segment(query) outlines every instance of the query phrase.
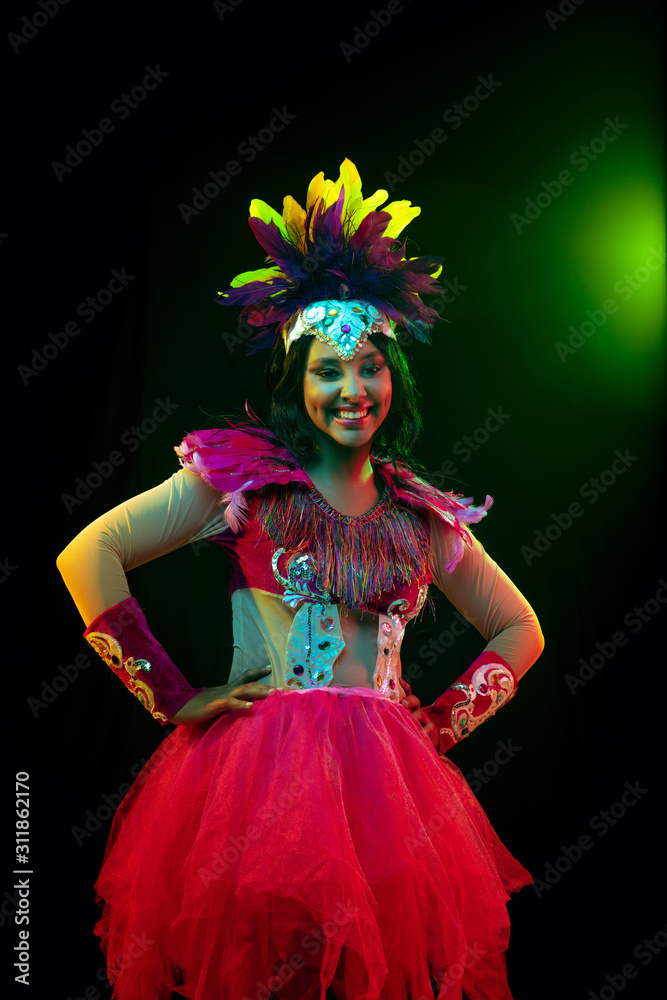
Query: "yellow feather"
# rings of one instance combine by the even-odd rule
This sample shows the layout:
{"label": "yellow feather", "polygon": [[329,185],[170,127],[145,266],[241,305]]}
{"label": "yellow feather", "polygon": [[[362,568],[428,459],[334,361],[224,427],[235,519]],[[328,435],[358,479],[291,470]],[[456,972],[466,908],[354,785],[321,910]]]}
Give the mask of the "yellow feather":
{"label": "yellow feather", "polygon": [[391,215],[392,219],[385,231],[384,235],[393,238],[397,237],[405,227],[417,216],[421,213],[421,208],[415,207],[411,207],[411,201],[401,201],[393,202],[382,210]]}
{"label": "yellow feather", "polygon": [[323,200],[325,209],[336,203],[340,192],[337,188],[335,182],[328,180],[324,180],[324,189]]}
{"label": "yellow feather", "polygon": [[273,277],[280,277],[283,273],[279,267],[275,266],[267,268],[262,268],[244,272],[236,276],[231,282],[231,287],[238,287],[257,280],[262,281],[266,281]]}
{"label": "yellow feather", "polygon": [[323,194],[325,183],[323,170],[312,179],[309,185],[307,195],[306,211],[309,211],[312,206]]}
{"label": "yellow feather", "polygon": [[287,239],[287,232],[281,215],[262,200],[258,199],[252,199],[250,207],[250,217],[257,217],[267,224],[274,222],[283,236]]}
{"label": "yellow feather", "polygon": [[340,175],[336,184],[337,194],[339,195],[342,187],[345,186],[345,206],[354,206],[357,202],[361,202],[361,197],[362,185],[360,176],[355,164],[346,157],[340,167]]}
{"label": "yellow feather", "polygon": [[287,237],[293,245],[299,248],[305,254],[305,224],[306,212],[296,201],[290,194],[283,199],[283,218],[288,236]]}
{"label": "yellow feather", "polygon": [[[325,209],[329,207],[336,202],[339,192],[336,191],[336,184],[332,181],[323,179],[323,173],[320,173],[310,184],[308,194],[308,207],[314,204],[321,200]],[[309,229],[309,233],[311,240],[313,237],[313,226],[311,222]],[[313,187],[314,181],[318,182],[317,186]],[[316,197],[311,197],[313,192]]]}
{"label": "yellow feather", "polygon": [[283,220],[288,233],[291,235],[296,232],[302,234],[304,230],[306,212],[296,201],[291,195],[287,195],[283,200]]}
{"label": "yellow feather", "polygon": [[380,205],[385,201],[388,196],[386,191],[380,189],[368,198],[355,204],[348,213],[348,217],[350,220],[350,231],[355,232],[365,217],[373,212]]}
{"label": "yellow feather", "polygon": [[363,211],[363,217],[376,208],[384,203],[388,197],[388,192],[383,189],[378,189],[373,195],[363,201],[361,207]]}
{"label": "yellow feather", "polygon": [[340,168],[340,177],[336,186],[339,194],[343,184],[345,188],[345,198],[344,213],[350,223],[350,231],[354,232],[366,216],[387,199],[388,195],[386,191],[380,189],[367,199],[362,198],[362,183],[357,167],[346,157]]}

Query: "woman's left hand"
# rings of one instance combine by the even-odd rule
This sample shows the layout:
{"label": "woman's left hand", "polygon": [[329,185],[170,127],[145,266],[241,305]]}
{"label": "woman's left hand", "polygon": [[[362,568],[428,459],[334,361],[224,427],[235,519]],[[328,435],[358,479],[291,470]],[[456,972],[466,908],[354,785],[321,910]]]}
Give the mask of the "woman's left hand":
{"label": "woman's left hand", "polygon": [[420,699],[412,693],[411,686],[408,681],[401,677],[399,680],[400,698],[402,705],[412,711],[421,707]]}
{"label": "woman's left hand", "polygon": [[400,703],[411,712],[416,721],[418,721],[426,734],[430,738],[436,749],[439,749],[439,737],[436,725],[429,720],[421,709],[420,699],[412,693],[410,684],[404,679],[400,677],[399,684],[405,696]]}

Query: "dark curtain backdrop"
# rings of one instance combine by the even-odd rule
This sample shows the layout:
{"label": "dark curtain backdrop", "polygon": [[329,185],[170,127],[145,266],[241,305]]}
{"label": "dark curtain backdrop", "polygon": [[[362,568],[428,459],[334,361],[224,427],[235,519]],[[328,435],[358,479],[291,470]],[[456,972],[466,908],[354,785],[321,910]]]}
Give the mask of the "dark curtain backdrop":
{"label": "dark curtain backdrop", "polygon": [[[345,155],[358,164],[367,196],[380,187],[423,208],[407,231],[409,255],[442,253],[449,299],[432,347],[412,346],[408,354],[423,394],[425,429],[415,455],[445,489],[496,502],[477,536],[537,609],[547,641],[543,656],[521,683],[514,702],[450,755],[467,776],[500,836],[537,880],[511,902],[510,982],[516,999],[652,997],[665,974],[667,942],[660,807],[665,699],[661,650],[667,603],[667,567],[661,545],[664,287],[662,26],[655,2],[430,3],[426,1],[298,6],[258,3],[92,4],[26,1],[4,8],[5,197],[0,229],[8,315],[4,336],[6,516],[0,557],[9,679],[5,842],[0,934],[8,958],[1,975],[17,996],[97,999],[111,996],[92,929],[97,913],[93,889],[115,805],[165,735],[81,639],[82,623],[54,565],[57,553],[100,513],[169,477],[178,468],[173,450],[187,430],[210,425],[215,414],[242,414],[245,401],[266,415],[262,358],[248,359],[236,316],[213,301],[239,271],[263,266],[246,220],[252,196],[279,209],[287,192],[303,203],[308,182],[320,170],[334,180]],[[226,557],[210,545],[181,551],[132,573],[131,585],[157,635],[194,685],[225,682],[232,655]],[[481,650],[483,642],[435,591],[436,616],[410,625],[403,666],[424,704],[438,696]],[[30,773],[30,924],[15,924],[14,776]],[[30,930],[30,986],[15,984],[10,958],[21,928]]]}

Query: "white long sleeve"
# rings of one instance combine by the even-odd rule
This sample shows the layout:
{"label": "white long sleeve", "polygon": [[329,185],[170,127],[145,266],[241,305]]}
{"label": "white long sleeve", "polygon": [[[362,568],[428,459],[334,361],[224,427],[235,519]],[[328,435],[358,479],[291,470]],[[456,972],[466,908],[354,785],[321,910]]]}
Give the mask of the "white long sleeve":
{"label": "white long sleeve", "polygon": [[224,509],[220,504],[221,494],[195,474],[181,469],[163,483],[126,501],[99,517],[80,532],[57,558],[57,565],[86,626],[105,610],[131,596],[126,574],[130,570],[197,540],[215,535],[226,529]]}
{"label": "white long sleeve", "polygon": [[451,574],[443,568],[452,557],[454,537],[453,530],[433,516],[431,520],[431,555],[429,563],[435,585],[444,593],[452,604],[477,630],[487,642],[486,651],[498,653],[512,668],[517,678],[523,676],[540,655],[544,647],[544,638],[537,618],[532,608],[510,579],[486,552],[480,542],[474,536],[472,548],[465,546],[463,557]]}

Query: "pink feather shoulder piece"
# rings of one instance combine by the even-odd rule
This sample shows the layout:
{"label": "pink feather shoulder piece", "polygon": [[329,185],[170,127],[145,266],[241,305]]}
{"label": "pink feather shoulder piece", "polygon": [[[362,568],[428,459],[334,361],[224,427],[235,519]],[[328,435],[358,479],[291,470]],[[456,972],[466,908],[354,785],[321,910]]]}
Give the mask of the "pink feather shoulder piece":
{"label": "pink feather shoulder piece", "polygon": [[189,433],[175,450],[183,467],[196,474],[223,494],[222,501],[228,503],[226,517],[231,530],[238,533],[246,522],[248,506],[244,494],[270,484],[285,484],[299,482],[312,485],[307,473],[300,468],[294,455],[284,447],[270,431],[264,428],[248,426],[240,427],[230,426],[229,429],[200,430]]}
{"label": "pink feather shoulder piece", "polygon": [[488,510],[493,503],[493,498],[487,495],[484,505],[473,506],[473,498],[465,498],[462,494],[446,493],[427,483],[405,465],[377,464],[376,468],[382,476],[390,491],[392,498],[398,499],[415,508],[432,513],[452,528],[455,534],[455,541],[452,557],[444,568],[450,574],[463,557],[465,545],[472,546],[472,538],[465,525],[477,523],[486,516]]}
{"label": "pink feather shoulder piece", "polygon": [[[263,426],[246,425],[239,427],[230,424],[229,428],[196,431],[189,433],[175,449],[182,467],[197,474],[222,494],[221,501],[228,504],[226,517],[231,530],[238,534],[247,521],[248,505],[245,494],[271,484],[285,485],[299,483],[312,488],[313,483],[292,452],[285,448],[276,436]],[[374,467],[388,487],[391,498],[426,513],[431,512],[453,529],[456,539],[452,557],[445,568],[450,573],[463,557],[464,546],[473,544],[466,525],[481,521],[494,500],[488,495],[482,506],[473,506],[472,498],[464,498],[461,494],[444,493],[424,481],[406,466],[374,461]]]}

